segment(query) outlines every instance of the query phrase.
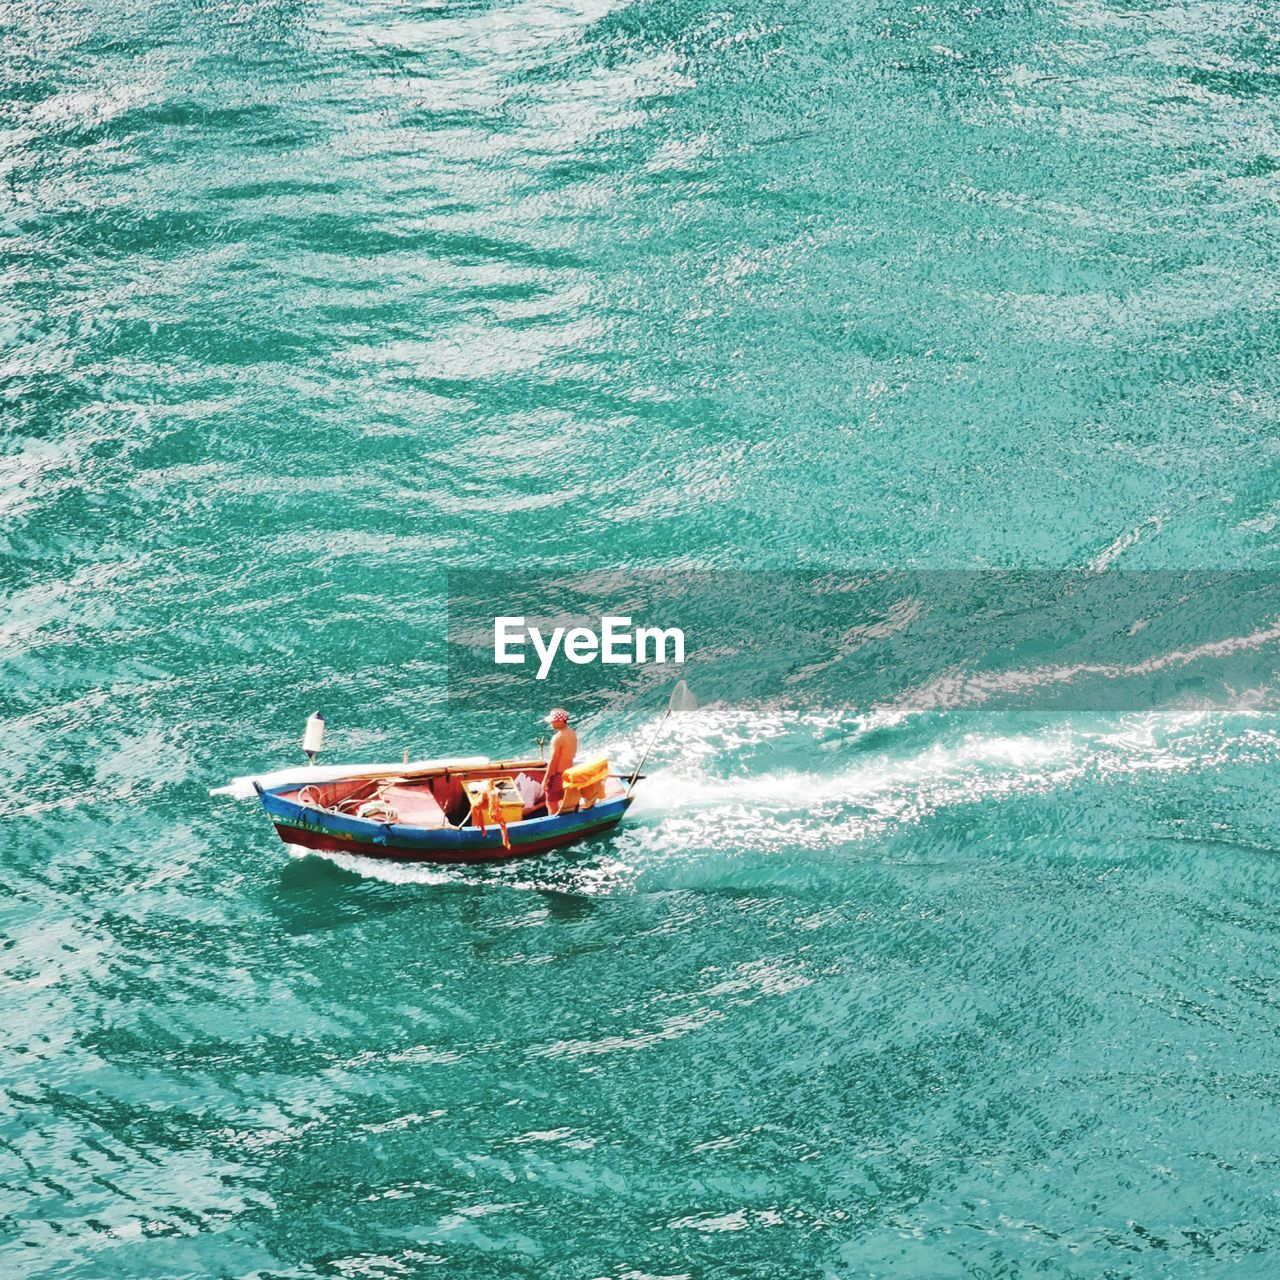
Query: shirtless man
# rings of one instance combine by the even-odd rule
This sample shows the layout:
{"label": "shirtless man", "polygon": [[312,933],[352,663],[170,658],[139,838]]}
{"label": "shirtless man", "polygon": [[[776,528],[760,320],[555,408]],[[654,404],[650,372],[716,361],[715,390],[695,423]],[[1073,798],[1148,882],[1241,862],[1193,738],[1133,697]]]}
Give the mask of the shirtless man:
{"label": "shirtless man", "polygon": [[578,746],[577,734],[569,725],[569,712],[563,708],[556,708],[547,715],[546,721],[554,730],[549,758],[543,780],[548,815],[559,814],[564,796],[563,772],[572,765]]}

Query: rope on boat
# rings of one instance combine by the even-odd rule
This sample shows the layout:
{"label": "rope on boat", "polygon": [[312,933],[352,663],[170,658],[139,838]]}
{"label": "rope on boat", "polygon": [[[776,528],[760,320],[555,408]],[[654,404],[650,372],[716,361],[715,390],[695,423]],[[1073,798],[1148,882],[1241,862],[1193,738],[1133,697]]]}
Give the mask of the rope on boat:
{"label": "rope on boat", "polygon": [[353,798],[342,800],[333,805],[324,805],[320,789],[311,783],[305,786],[298,792],[298,803],[304,807],[317,809],[323,812],[341,816],[351,816],[388,824],[398,822],[399,811],[384,799],[385,792],[388,788],[406,780],[402,778],[387,778],[375,784],[374,796],[365,799]]}

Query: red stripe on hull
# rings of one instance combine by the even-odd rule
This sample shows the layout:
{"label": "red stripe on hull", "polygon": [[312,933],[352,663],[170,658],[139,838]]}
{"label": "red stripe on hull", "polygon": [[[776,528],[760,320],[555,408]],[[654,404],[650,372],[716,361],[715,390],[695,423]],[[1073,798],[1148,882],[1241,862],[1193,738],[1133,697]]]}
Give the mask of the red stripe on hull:
{"label": "red stripe on hull", "polygon": [[366,844],[361,842],[339,839],[321,832],[275,823],[276,830],[283,842],[320,851],[343,853],[394,861],[456,863],[474,863],[503,861],[544,852],[575,843],[615,826],[622,819],[621,815],[607,822],[563,834],[557,837],[520,844],[509,851],[501,847],[470,850],[462,849],[429,849]]}

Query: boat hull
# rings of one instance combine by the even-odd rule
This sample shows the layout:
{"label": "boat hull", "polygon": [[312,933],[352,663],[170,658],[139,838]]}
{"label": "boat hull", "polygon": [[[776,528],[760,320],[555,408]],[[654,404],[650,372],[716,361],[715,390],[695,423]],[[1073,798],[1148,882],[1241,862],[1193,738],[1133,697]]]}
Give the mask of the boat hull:
{"label": "boat hull", "polygon": [[535,818],[507,825],[509,848],[504,845],[500,829],[492,825],[483,831],[474,827],[423,828],[394,823],[380,823],[302,806],[265,790],[260,797],[283,843],[306,848],[393,861],[455,863],[495,862],[533,855],[570,845],[615,827],[631,804],[631,796],[622,796],[572,814]]}

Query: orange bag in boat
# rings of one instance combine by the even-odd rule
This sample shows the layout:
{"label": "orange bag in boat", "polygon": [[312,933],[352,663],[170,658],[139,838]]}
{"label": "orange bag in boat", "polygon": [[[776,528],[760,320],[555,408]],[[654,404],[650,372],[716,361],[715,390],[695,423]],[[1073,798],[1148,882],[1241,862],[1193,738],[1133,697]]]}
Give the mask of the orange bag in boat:
{"label": "orange bag in boat", "polygon": [[565,787],[561,813],[570,813],[582,808],[590,808],[603,797],[605,782],[609,775],[609,762],[607,758],[601,758],[568,768],[563,775]]}
{"label": "orange bag in boat", "polygon": [[609,759],[604,757],[567,768],[563,774],[565,786],[584,789],[604,782],[610,773]]}

